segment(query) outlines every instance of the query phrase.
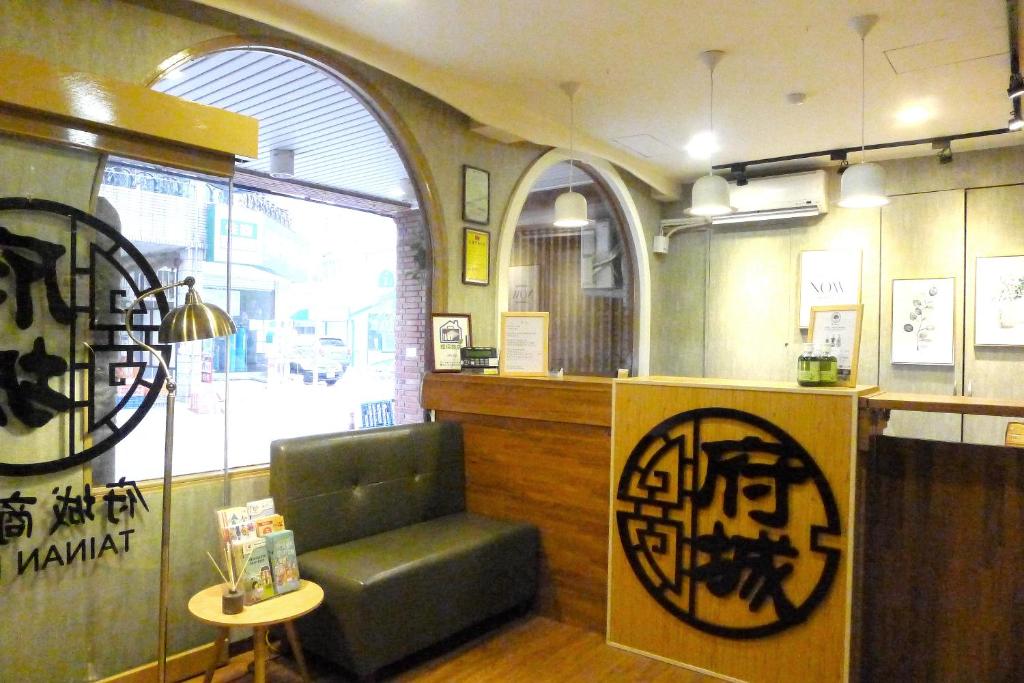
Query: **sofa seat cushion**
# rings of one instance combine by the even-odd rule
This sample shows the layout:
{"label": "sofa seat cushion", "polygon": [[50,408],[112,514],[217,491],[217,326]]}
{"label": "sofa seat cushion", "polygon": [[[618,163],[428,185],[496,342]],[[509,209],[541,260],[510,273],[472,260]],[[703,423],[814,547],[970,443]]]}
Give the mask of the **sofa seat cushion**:
{"label": "sofa seat cushion", "polygon": [[[363,676],[474,623],[532,599],[536,584],[538,533],[533,525],[498,520],[467,513],[456,513],[303,554],[299,558],[301,576],[319,583],[326,590],[325,611],[329,613],[328,624],[320,614],[321,627],[334,626],[335,638],[324,638],[324,628],[306,627],[302,639],[314,651],[337,660],[336,651],[341,650],[341,664]],[[306,635],[311,628],[320,632]]]}

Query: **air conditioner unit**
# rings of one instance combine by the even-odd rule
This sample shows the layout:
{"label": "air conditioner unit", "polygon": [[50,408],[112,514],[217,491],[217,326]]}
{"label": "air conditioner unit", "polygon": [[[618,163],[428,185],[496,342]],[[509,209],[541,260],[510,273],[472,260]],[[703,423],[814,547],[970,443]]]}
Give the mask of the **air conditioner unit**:
{"label": "air conditioner unit", "polygon": [[713,217],[710,221],[715,224],[737,223],[776,220],[819,215],[828,212],[827,176],[824,170],[777,176],[749,179],[746,185],[740,186],[730,181],[730,203],[735,209],[734,213]]}

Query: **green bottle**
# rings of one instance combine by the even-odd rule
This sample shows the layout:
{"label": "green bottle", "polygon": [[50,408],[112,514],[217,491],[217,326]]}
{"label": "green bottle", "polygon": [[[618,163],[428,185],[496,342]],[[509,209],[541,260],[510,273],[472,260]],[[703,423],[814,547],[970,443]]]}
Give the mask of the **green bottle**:
{"label": "green bottle", "polygon": [[815,354],[812,343],[804,344],[804,350],[798,358],[798,373],[797,382],[802,386],[818,386],[820,383],[820,358]]}
{"label": "green bottle", "polygon": [[831,345],[825,344],[819,358],[819,380],[821,385],[835,385],[838,380],[838,358],[832,350]]}

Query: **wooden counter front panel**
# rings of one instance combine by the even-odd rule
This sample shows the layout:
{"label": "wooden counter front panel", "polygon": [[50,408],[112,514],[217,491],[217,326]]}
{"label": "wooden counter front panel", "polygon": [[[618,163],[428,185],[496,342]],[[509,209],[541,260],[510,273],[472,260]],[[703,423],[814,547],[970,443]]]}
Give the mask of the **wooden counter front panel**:
{"label": "wooden counter front panel", "polygon": [[463,424],[466,464],[468,510],[504,519],[527,521],[539,526],[541,534],[541,572],[538,604],[540,612],[546,616],[604,634],[606,625],[610,435],[612,381],[600,378],[535,379],[453,374],[428,374],[423,381],[423,406],[435,410],[435,418]]}
{"label": "wooden counter front panel", "polygon": [[[699,669],[747,681],[780,683],[794,681],[843,681],[847,674],[849,599],[848,571],[853,533],[849,510],[856,439],[856,393],[829,394],[621,383],[615,389],[612,483],[613,488],[609,628],[608,641]],[[772,510],[773,499],[762,491],[757,503],[746,497],[750,484],[770,484],[774,494],[780,485],[765,477],[742,479],[735,490],[738,510],[730,517],[724,511],[725,478],[718,480],[712,504],[700,512],[699,522],[690,499],[682,498],[687,508],[673,513],[647,502],[637,509],[634,503],[615,499],[620,477],[633,449],[655,425],[681,412],[709,407],[732,408],[764,418],[794,438],[810,454],[832,489],[841,535],[820,535],[819,544],[841,551],[836,573],[827,592],[805,621],[775,633],[739,639],[704,631],[676,616],[650,594],[632,568],[619,537],[618,512],[628,515],[630,543],[651,550],[649,555],[634,550],[634,559],[656,582],[663,576],[665,584],[655,592],[692,618],[731,628],[751,629],[771,622],[778,614],[771,596],[755,610],[751,595],[740,597],[741,585],[753,575],[750,569],[740,571],[739,582],[722,597],[711,594],[710,579],[691,580],[686,572],[695,567],[708,567],[714,558],[706,548],[696,552],[686,539],[694,530],[702,538],[712,538],[711,520],[723,520],[726,528],[722,543],[734,533],[755,540],[762,531],[775,541],[786,535],[800,554],[794,559],[774,557],[775,567],[791,561],[796,570],[782,582],[786,596],[798,605],[809,595],[826,563],[824,554],[810,549],[811,526],[822,525],[826,516],[815,487],[806,485],[789,487],[788,523],[779,529],[752,521],[748,514],[751,509]],[[644,482],[646,493],[629,493],[647,501],[653,492],[671,506],[680,487],[706,481],[707,460],[702,460],[696,475],[688,467],[683,483],[672,468],[677,454],[674,442],[664,459],[644,459],[646,475],[632,474],[629,482]],[[742,438],[757,432],[728,418],[704,418],[699,429],[690,422],[683,451],[691,454],[694,443]],[[658,439],[641,452],[650,453],[665,441]],[[721,558],[736,557],[726,548]]]}
{"label": "wooden counter front panel", "polygon": [[538,525],[541,535],[541,570],[538,606],[542,615],[604,634],[605,629],[607,584],[608,504],[610,433],[609,428],[438,411],[435,417],[463,424],[466,460],[467,504],[469,511],[504,519],[524,521]]}

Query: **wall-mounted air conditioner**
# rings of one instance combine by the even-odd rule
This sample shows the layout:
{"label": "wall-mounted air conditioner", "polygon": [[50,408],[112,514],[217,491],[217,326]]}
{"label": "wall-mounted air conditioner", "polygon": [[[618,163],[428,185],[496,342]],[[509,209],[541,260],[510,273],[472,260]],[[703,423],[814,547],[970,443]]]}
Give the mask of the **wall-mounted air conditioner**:
{"label": "wall-mounted air conditioner", "polygon": [[729,183],[731,204],[735,209],[734,213],[711,218],[713,224],[737,223],[774,220],[818,215],[828,212],[827,176],[824,170],[777,176],[749,179],[746,185],[740,186],[733,182]]}

